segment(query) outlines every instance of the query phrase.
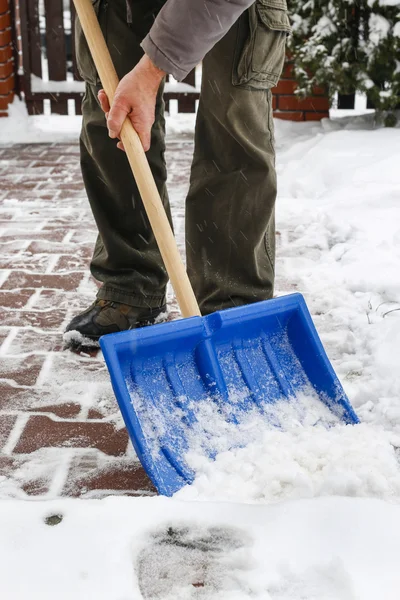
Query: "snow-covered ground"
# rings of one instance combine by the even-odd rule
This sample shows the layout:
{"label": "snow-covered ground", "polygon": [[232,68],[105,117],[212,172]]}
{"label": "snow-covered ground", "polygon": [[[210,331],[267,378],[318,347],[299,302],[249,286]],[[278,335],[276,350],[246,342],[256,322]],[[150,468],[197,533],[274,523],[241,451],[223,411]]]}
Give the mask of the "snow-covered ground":
{"label": "snow-covered ground", "polygon": [[[9,118],[3,118],[1,123],[0,132],[0,145],[14,143],[55,143],[76,142],[79,137],[82,121],[82,116],[42,115],[29,116],[27,112],[26,105],[16,97],[8,110],[9,114]],[[169,130],[175,133],[192,131],[194,126],[195,115],[190,113],[186,114],[176,114],[172,118],[167,115],[166,120],[170,127]],[[171,103],[175,106],[176,101],[172,100]]]}
{"label": "snow-covered ground", "polygon": [[[277,294],[297,290],[304,294],[325,348],[362,422],[360,426],[324,430],[298,427],[291,433],[274,432],[253,441],[249,447],[221,454],[215,463],[199,462],[199,477],[192,488],[182,490],[176,498],[111,498],[104,500],[2,501],[0,505],[0,597],[8,600],[103,599],[216,600],[398,600],[400,585],[400,471],[398,461],[400,442],[400,129],[373,128],[373,115],[317,123],[276,122],[277,166],[279,176]],[[188,120],[169,122],[174,136],[188,128]]]}
{"label": "snow-covered ground", "polygon": [[399,596],[400,524],[400,507],[372,499],[322,498],[289,502],[271,506],[256,506],[240,504],[182,502],[160,498],[114,498],[102,500],[66,500],[48,503],[4,502],[0,514],[1,597],[8,600],[186,600],[397,600]]}

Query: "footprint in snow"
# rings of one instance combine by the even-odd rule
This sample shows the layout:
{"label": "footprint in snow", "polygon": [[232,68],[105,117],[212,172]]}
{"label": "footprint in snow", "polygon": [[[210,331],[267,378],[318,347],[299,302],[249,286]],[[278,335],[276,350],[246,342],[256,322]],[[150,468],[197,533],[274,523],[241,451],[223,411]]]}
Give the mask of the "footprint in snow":
{"label": "footprint in snow", "polygon": [[144,599],[149,600],[211,600],[222,597],[221,593],[244,592],[246,597],[246,573],[251,567],[248,550],[253,542],[248,534],[239,528],[215,527],[198,527],[172,526],[164,530],[153,533],[148,544],[139,554],[136,567],[140,590]]}

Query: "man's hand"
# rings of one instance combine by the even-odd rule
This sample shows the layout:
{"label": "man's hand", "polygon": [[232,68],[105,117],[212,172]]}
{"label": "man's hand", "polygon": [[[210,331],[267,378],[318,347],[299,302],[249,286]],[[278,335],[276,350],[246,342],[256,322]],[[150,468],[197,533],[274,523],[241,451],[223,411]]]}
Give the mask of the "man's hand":
{"label": "man's hand", "polygon": [[[119,83],[111,109],[105,90],[99,90],[98,97],[102,109],[106,115],[108,129],[110,138],[119,138],[123,123],[128,115],[139,136],[145,151],[149,150],[151,138],[151,128],[155,119],[155,107],[157,94],[161,81],[166,73],[154,65],[147,55],[144,55],[135,68],[128,73]],[[117,147],[124,151],[123,143],[119,140]]]}

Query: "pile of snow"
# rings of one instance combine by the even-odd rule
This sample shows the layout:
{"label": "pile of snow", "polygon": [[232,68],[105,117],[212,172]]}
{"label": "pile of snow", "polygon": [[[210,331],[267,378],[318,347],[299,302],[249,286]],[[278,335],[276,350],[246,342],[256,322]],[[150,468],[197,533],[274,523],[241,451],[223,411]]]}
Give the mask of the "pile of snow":
{"label": "pile of snow", "polygon": [[79,138],[82,121],[82,116],[42,115],[29,116],[24,102],[15,97],[14,101],[8,108],[9,117],[3,118],[0,130],[0,144],[27,143],[76,143]]}
{"label": "pile of snow", "polygon": [[280,196],[277,207],[277,222],[281,234],[277,265],[278,287],[280,281],[303,293],[325,347],[352,403],[363,421],[381,425],[389,431],[400,433],[400,372],[397,359],[400,346],[400,280],[399,276],[400,254],[400,179],[397,166],[400,160],[400,130],[396,129],[364,130],[359,122],[348,122],[346,130],[327,131],[278,124],[278,173],[280,184]]}
{"label": "pile of snow", "polygon": [[[276,122],[280,192],[277,208],[279,239],[277,274],[278,293],[287,293],[287,287],[304,294],[325,347],[352,403],[364,424],[354,427],[337,426],[330,430],[306,426],[285,431],[267,430],[249,435],[250,444],[243,448],[221,448],[215,462],[207,458],[207,452],[194,445],[186,458],[198,474],[195,483],[180,492],[178,497],[253,502],[274,502],[286,499],[330,495],[373,496],[400,501],[400,471],[396,452],[400,445],[400,373],[398,357],[400,345],[400,280],[398,275],[400,262],[400,177],[396,166],[400,160],[400,130],[372,129],[372,117],[368,115],[354,119],[343,119],[340,124],[326,121],[322,125]],[[225,436],[236,445],[244,444],[232,432]],[[212,414],[208,420],[215,431],[217,415]]]}
{"label": "pile of snow", "polygon": [[190,451],[187,456],[188,462],[197,474],[196,481],[176,494],[176,498],[188,500],[194,499],[260,503],[278,502],[283,500],[335,495],[385,498],[398,501],[400,497],[400,469],[391,437],[386,431],[363,424],[355,426],[338,425],[330,429],[319,426],[311,427],[298,426],[290,430],[267,429],[245,446],[220,452],[214,461],[201,452]]}

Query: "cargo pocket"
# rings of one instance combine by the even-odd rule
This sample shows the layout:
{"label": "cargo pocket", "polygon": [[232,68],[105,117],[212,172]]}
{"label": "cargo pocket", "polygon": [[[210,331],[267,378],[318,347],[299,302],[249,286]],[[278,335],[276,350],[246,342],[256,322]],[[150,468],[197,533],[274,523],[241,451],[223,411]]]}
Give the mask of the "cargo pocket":
{"label": "cargo pocket", "polygon": [[[100,84],[99,77],[83,32],[79,19],[75,18],[75,40],[76,62],[78,71],[83,80],[91,85],[95,86]],[[92,0],[92,4],[96,14],[98,16],[100,25],[104,35],[106,36],[106,3],[102,0]]]}
{"label": "cargo pocket", "polygon": [[237,44],[233,69],[232,80],[234,85],[260,89],[266,89],[274,87],[278,81],[284,67],[286,39],[291,30],[287,9],[286,0],[257,0],[255,4],[242,16],[239,22]]}

